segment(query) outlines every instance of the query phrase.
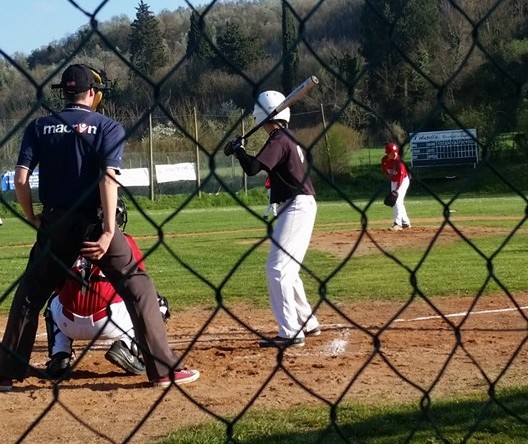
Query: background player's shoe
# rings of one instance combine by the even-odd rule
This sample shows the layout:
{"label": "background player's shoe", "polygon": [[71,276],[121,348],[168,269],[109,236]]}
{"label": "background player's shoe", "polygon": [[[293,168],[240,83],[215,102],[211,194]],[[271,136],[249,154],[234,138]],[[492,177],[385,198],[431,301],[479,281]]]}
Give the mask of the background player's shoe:
{"label": "background player's shoe", "polygon": [[123,341],[119,340],[114,342],[108,351],[106,352],[105,357],[107,360],[121,368],[127,372],[133,374],[143,374],[146,372],[144,363],[133,353]]}

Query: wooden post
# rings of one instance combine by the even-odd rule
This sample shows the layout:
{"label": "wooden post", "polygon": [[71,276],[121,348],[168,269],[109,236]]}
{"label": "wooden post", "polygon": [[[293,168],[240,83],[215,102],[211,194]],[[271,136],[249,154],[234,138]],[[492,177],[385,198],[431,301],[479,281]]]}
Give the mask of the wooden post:
{"label": "wooden post", "polygon": [[[244,113],[243,109],[241,112],[242,116],[241,127],[241,133],[243,137],[245,134],[244,114]],[[243,174],[243,186],[245,194],[247,195],[247,176],[244,171]]]}
{"label": "wooden post", "polygon": [[150,200],[153,201],[155,196],[154,189],[154,171],[153,150],[153,136],[152,119],[152,115],[149,111],[149,190]]}
{"label": "wooden post", "polygon": [[332,183],[334,183],[334,179],[332,169],[331,163],[331,159],[329,145],[327,133],[327,130],[325,117],[323,104],[320,105],[321,110],[322,120],[324,132],[325,143],[327,155],[328,165],[328,170],[331,180]]}
{"label": "wooden post", "polygon": [[198,138],[198,131],[197,118],[196,107],[193,107],[194,121],[194,137],[196,142],[195,147],[195,153],[196,175],[196,185],[198,193],[198,197],[201,197],[201,189],[200,166],[200,156]]}

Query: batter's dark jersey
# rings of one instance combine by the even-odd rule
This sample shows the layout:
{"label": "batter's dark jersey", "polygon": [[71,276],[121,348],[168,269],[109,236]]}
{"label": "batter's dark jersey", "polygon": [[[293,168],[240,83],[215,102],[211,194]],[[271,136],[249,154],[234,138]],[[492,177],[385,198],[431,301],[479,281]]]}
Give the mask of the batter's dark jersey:
{"label": "batter's dark jersey", "polygon": [[121,124],[99,113],[91,111],[89,107],[80,105],[70,105],[59,113],[34,120],[28,126],[25,131],[16,167],[24,167],[32,171],[39,165],[39,198],[44,207],[53,207],[70,208],[77,203],[81,209],[91,211],[100,205],[99,183],[102,172],[107,168],[120,169],[124,146],[125,132]]}
{"label": "batter's dark jersey", "polygon": [[283,128],[272,131],[265,145],[255,157],[265,168],[268,171],[271,183],[270,203],[282,203],[298,195],[315,195],[314,187],[306,171],[304,164],[305,152],[298,144],[291,133],[286,129],[281,129]]}

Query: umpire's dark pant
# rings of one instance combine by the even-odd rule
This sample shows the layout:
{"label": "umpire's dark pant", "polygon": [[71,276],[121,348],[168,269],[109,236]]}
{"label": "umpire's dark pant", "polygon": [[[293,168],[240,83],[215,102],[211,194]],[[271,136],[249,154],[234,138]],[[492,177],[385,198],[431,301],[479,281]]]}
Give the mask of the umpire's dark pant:
{"label": "umpire's dark pant", "polygon": [[[71,267],[78,256],[82,243],[93,227],[100,227],[101,223],[95,212],[73,212],[69,210],[45,208],[42,214],[42,223],[37,235],[37,240],[31,251],[27,266],[14,296],[6,328],[0,349],[0,375],[7,378],[22,380],[26,374],[37,331],[40,313],[54,290],[61,287]],[[170,349],[165,328],[158,305],[156,291],[148,275],[143,271],[139,271],[130,246],[121,230],[117,230],[106,254],[98,261],[93,262],[98,265],[117,291],[124,299],[135,329],[136,338],[143,353],[148,379],[152,380],[168,375],[171,369],[182,367]]]}

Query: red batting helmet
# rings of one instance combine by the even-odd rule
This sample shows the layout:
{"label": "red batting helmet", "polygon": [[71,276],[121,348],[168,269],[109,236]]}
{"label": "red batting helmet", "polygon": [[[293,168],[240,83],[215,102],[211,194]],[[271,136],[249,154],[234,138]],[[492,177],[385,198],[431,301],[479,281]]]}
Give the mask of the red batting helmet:
{"label": "red batting helmet", "polygon": [[385,151],[387,154],[392,153],[396,153],[396,155],[399,151],[399,150],[398,146],[394,143],[390,142],[392,143],[388,143],[385,147]]}

